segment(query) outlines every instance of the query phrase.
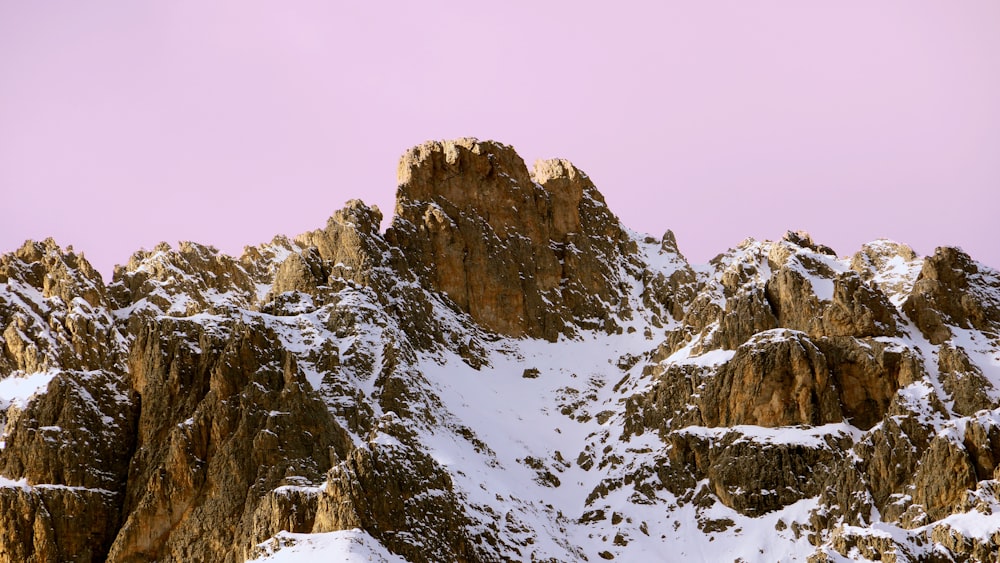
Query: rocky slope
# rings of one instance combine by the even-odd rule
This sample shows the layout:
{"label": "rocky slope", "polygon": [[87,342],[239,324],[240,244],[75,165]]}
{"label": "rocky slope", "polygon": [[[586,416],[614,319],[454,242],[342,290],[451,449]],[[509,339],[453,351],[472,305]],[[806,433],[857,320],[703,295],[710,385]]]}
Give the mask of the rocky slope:
{"label": "rocky slope", "polygon": [[307,560],[462,561],[858,561],[994,561],[1000,541],[1000,365],[1000,274],[951,247],[921,258],[903,244],[876,240],[845,259],[801,232],[777,241],[747,240],[705,265],[688,264],[669,231],[659,240],[622,227],[586,174],[562,159],[536,163],[531,172],[509,145],[466,139],[420,145],[402,156],[395,216],[383,234],[380,211],[353,200],[320,230],[248,248],[238,260],[192,242],[137,252],[107,285],[82,256],[51,241],[31,242],[0,258],[0,561],[303,561]]}

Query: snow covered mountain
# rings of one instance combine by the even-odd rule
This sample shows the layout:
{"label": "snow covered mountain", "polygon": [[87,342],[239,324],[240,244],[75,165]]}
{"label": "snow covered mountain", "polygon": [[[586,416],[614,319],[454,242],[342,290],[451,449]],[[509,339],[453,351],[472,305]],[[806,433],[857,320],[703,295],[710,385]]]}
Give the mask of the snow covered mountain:
{"label": "snow covered mountain", "polygon": [[383,234],[380,211],[353,200],[320,230],[248,248],[238,260],[192,242],[137,252],[107,286],[83,257],[50,241],[32,242],[0,258],[0,561],[865,561],[996,561],[1000,533],[1000,274],[952,247],[921,258],[903,244],[877,240],[846,259],[798,232],[778,241],[747,240],[701,267],[687,263],[669,231],[660,240],[624,229],[585,174],[564,160],[538,162],[531,173],[509,145],[466,139],[420,145],[402,157],[395,218]]}

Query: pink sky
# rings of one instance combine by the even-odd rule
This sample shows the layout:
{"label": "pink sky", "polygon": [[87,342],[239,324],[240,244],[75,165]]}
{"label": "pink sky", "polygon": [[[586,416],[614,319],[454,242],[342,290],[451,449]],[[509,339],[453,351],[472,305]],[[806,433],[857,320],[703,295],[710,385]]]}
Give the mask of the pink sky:
{"label": "pink sky", "polygon": [[58,1],[0,0],[0,252],[12,251],[26,239],[51,237],[82,252],[109,278],[112,265],[161,241],[195,240],[239,256],[243,246],[320,227],[347,199],[360,198],[392,215],[397,159],[404,150],[425,140],[471,136],[511,143],[530,165],[536,158],[565,157],[588,172],[627,227],[657,235],[672,228],[686,257],[700,263],[749,237],[774,239],[789,229],[804,229],[845,256],[867,241],[883,236],[908,243],[924,255],[939,245],[959,245],[983,263],[1000,267],[1000,1],[933,1],[478,2]]}

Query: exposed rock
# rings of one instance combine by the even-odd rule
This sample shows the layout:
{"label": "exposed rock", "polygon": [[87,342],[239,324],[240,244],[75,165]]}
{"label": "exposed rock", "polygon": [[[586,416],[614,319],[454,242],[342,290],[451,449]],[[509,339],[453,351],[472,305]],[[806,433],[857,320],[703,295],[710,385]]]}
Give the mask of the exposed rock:
{"label": "exposed rock", "polygon": [[[319,281],[326,282],[325,277],[329,276],[354,281],[363,285],[371,284],[371,270],[382,262],[382,252],[385,246],[379,244],[378,233],[383,216],[377,207],[369,207],[359,200],[347,201],[345,208],[336,212],[329,220],[325,229],[310,232],[297,236],[295,242],[305,248],[315,248],[319,258],[329,265],[329,272]],[[279,293],[277,287],[273,291]]]}
{"label": "exposed rock", "polygon": [[136,452],[132,459],[125,501],[126,519],[110,551],[109,560],[162,559],[186,559],[194,555],[221,561],[242,560],[253,546],[266,538],[251,537],[257,506],[266,493],[282,485],[318,483],[331,464],[348,450],[323,404],[308,392],[309,386],[292,358],[282,353],[273,334],[259,327],[242,325],[221,326],[216,334],[201,331],[195,322],[164,319],[137,334],[130,359],[130,378],[143,403],[138,423]]}
{"label": "exposed rock", "polygon": [[[392,446],[373,444],[367,448],[358,448],[342,463],[332,469],[321,496],[314,531],[319,532],[360,527],[368,530],[392,551],[416,563],[428,561],[477,561],[480,556],[472,549],[473,541],[467,530],[469,523],[462,511],[462,504],[453,492],[450,477],[433,459],[414,448],[408,448],[398,443]],[[405,447],[405,454],[394,450]]]}
{"label": "exposed rock", "polygon": [[835,451],[843,447],[844,436],[828,435],[815,446],[802,443],[774,441],[764,437],[748,436],[735,429],[719,434],[707,434],[683,430],[669,434],[671,461],[691,467],[696,479],[707,478],[713,492],[723,504],[749,516],[757,516],[783,507],[802,499],[818,495],[835,468],[838,456]]}
{"label": "exposed rock", "polygon": [[889,506],[906,494],[907,488],[912,482],[919,463],[930,442],[927,430],[919,422],[914,412],[907,415],[886,418],[879,427],[863,440],[856,444],[854,449],[859,460],[858,464],[871,495],[874,507],[881,512],[898,518],[905,506],[893,507]]}
{"label": "exposed rock", "polygon": [[954,402],[953,407],[954,412],[961,415],[968,416],[980,410],[996,408],[998,403],[990,397],[991,392],[995,392],[992,384],[984,377],[981,369],[972,363],[968,355],[962,347],[954,347],[947,344],[942,344],[939,349],[938,358],[938,368],[941,375],[941,382],[944,390],[950,394]]}
{"label": "exposed rock", "polygon": [[819,253],[835,257],[836,253],[833,249],[825,245],[814,242],[810,234],[805,231],[800,230],[796,231],[787,231],[782,239],[804,248],[807,248]]}
{"label": "exposed rock", "polygon": [[899,345],[889,345],[877,340],[836,337],[817,340],[816,344],[825,356],[838,392],[843,413],[851,423],[860,428],[869,429],[883,418],[897,390],[923,377],[924,371],[922,363],[913,350]]}
{"label": "exposed rock", "polygon": [[117,308],[133,307],[131,311],[137,320],[145,310],[153,315],[164,314],[183,317],[203,312],[217,313],[227,309],[251,308],[256,294],[252,280],[236,259],[219,253],[216,248],[183,241],[175,251],[166,243],[160,243],[151,251],[137,251],[125,266],[116,266],[112,283],[109,287],[111,298]]}
{"label": "exposed rock", "polygon": [[990,561],[996,559],[1000,542],[1000,532],[995,532],[986,537],[969,536],[947,524],[939,524],[934,526],[930,534],[930,540],[941,546],[950,553],[955,554],[955,560],[980,561]]}
{"label": "exposed rock", "polygon": [[759,333],[738,349],[732,360],[723,366],[715,377],[709,380],[699,402],[705,425],[710,427],[749,424],[771,427],[801,424],[818,425],[842,420],[837,394],[830,378],[830,371],[825,356],[804,333],[783,329]]}
{"label": "exposed rock", "polygon": [[966,426],[963,444],[969,456],[975,471],[976,478],[980,481],[998,479],[998,468],[1000,468],[1000,422],[985,412],[983,416],[970,420]]}
{"label": "exposed rock", "polygon": [[[812,265],[819,270],[819,277],[809,281],[799,265],[783,267],[775,273],[767,283],[767,298],[775,313],[779,326],[807,332],[811,336],[850,336],[859,337],[892,336],[898,334],[896,319],[897,314],[885,295],[864,283],[856,273],[848,271],[835,275],[831,272],[824,272],[820,262]],[[831,286],[833,294],[825,295],[825,290],[813,286],[814,282]]]}
{"label": "exposed rock", "polygon": [[966,500],[969,489],[974,489],[977,481],[975,469],[966,450],[960,443],[955,443],[947,435],[935,437],[923,457],[914,479],[914,488],[913,495],[914,503],[921,505],[932,520],[938,520],[955,511]]}
{"label": "exposed rock", "polygon": [[522,160],[508,145],[465,139],[457,141],[426,143],[407,152],[400,161],[396,216],[386,238],[404,251],[409,265],[434,289],[442,291],[482,326],[505,335],[542,337],[552,341],[567,329],[567,323],[609,329],[609,314],[618,312],[621,301],[617,263],[632,244],[588,177],[565,160],[538,161],[532,178]]}
{"label": "exposed rock", "polygon": [[866,244],[851,258],[850,268],[856,272],[867,282],[875,282],[880,290],[893,299],[904,299],[910,292],[921,267],[917,255],[910,246],[885,239],[881,239]]}
{"label": "exposed rock", "polygon": [[922,269],[910,295],[903,305],[903,309],[930,342],[939,345],[951,337],[952,332],[947,325],[986,331],[995,336],[1000,329],[1000,292],[995,291],[1000,281],[1000,273],[975,262],[960,249],[952,247],[938,247],[933,255],[925,258]]}
{"label": "exposed rock", "polygon": [[55,368],[75,370],[103,369],[116,363],[113,324],[103,282],[100,276],[82,256],[60,248],[51,238],[40,243],[28,241],[16,252],[0,256],[0,367],[0,379],[14,372],[33,373]]}
{"label": "exposed rock", "polygon": [[102,560],[115,533],[114,523],[118,520],[119,502],[110,491],[52,486],[31,487],[24,485],[0,488],[0,560],[4,563],[41,563],[86,562]]}

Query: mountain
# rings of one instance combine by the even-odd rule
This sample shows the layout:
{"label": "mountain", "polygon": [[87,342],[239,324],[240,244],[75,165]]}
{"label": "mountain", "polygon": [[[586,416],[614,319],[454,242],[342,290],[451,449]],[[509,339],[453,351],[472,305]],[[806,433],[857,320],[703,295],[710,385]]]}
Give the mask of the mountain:
{"label": "mountain", "polygon": [[539,161],[532,169],[507,145],[463,139],[419,145],[401,157],[395,217],[384,233],[380,211],[353,200],[315,231],[245,249],[238,259],[193,242],[136,252],[107,285],[83,257],[46,239],[0,257],[0,561],[742,561],[993,561],[1000,541],[1000,273],[949,247],[922,258],[902,244],[880,239],[845,259],[800,231],[777,241],[747,240],[704,265],[689,265],[670,232],[657,239],[624,228],[587,175],[565,160]]}

